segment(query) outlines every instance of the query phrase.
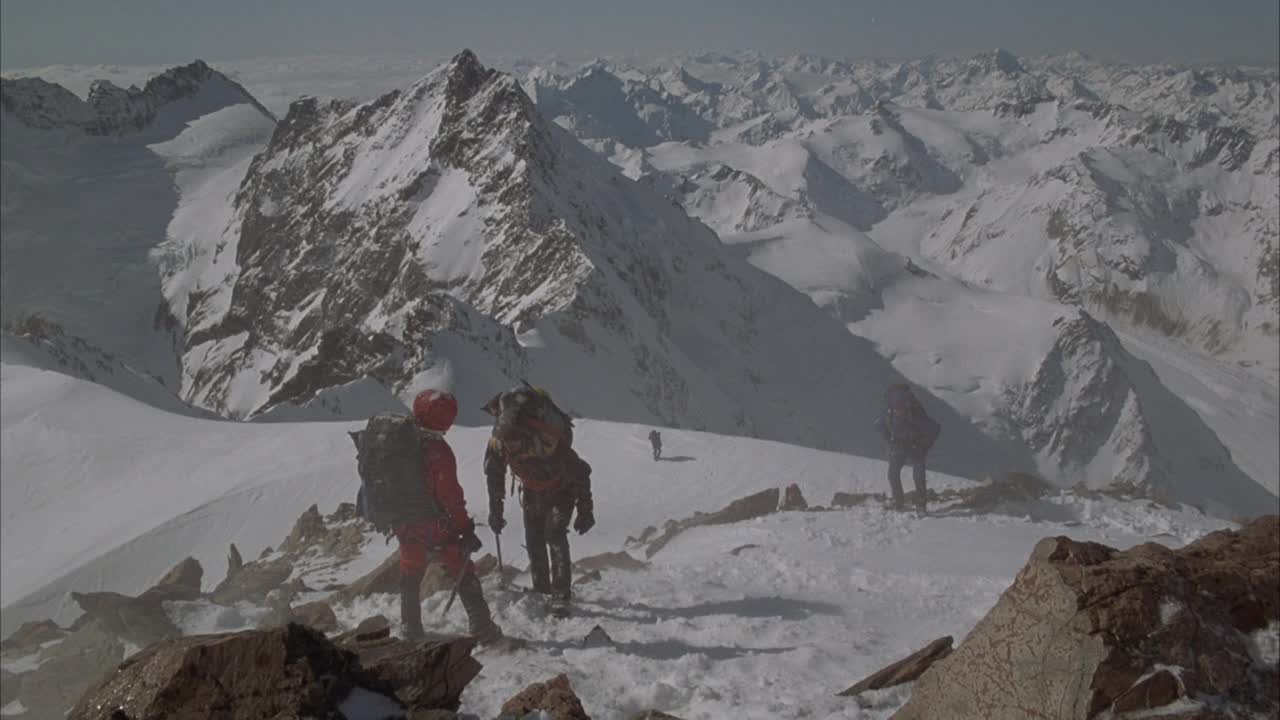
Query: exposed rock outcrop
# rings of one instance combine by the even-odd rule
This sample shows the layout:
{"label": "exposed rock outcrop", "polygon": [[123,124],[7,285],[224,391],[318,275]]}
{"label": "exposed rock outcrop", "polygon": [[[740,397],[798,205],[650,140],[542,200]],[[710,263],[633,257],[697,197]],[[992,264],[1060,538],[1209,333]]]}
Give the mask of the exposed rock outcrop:
{"label": "exposed rock outcrop", "polygon": [[1018,720],[1029,717],[1057,720],[1146,717],[1164,707],[1159,717],[1195,718],[1268,717],[1280,712],[1280,678],[1275,657],[1263,657],[1255,648],[1263,633],[1274,633],[1280,624],[1280,516],[1270,514],[1237,531],[1217,531],[1177,551],[1151,542],[1123,552],[1095,543],[1083,543],[1060,537],[1041,540],[1012,586],[951,656],[941,661],[917,680],[911,700],[893,719]]}
{"label": "exposed rock outcrop", "polygon": [[20,655],[38,650],[42,644],[65,637],[66,632],[51,620],[24,622],[12,635],[0,642],[0,651],[7,655],[11,654]]}
{"label": "exposed rock outcrop", "polygon": [[541,683],[534,683],[504,703],[501,709],[503,717],[523,718],[532,713],[542,712],[549,720],[591,720],[580,700],[574,692],[567,675],[561,674],[549,681]]}
{"label": "exposed rock outcrop", "polygon": [[800,489],[796,483],[792,483],[785,488],[782,501],[778,511],[803,511],[808,510],[809,506]]}
{"label": "exposed rock outcrop", "polygon": [[587,572],[609,570],[636,571],[647,569],[650,563],[635,558],[625,551],[608,552],[581,558],[574,563],[575,568],[580,572]]}
{"label": "exposed rock outcrop", "polygon": [[695,527],[741,522],[777,512],[781,492],[776,488],[772,488],[736,500],[720,510],[710,513],[697,513],[693,516],[679,521],[669,521],[664,527],[663,533],[650,542],[646,550],[646,557],[651,558],[675,537],[686,530]]}
{"label": "exposed rock outcrop", "polygon": [[873,690],[891,687],[916,680],[935,663],[949,655],[952,651],[953,638],[949,635],[932,642],[924,648],[899,661],[893,663],[865,678],[839,694],[843,696],[853,696],[867,690]]}
{"label": "exposed rock outcrop", "polygon": [[396,698],[408,708],[457,710],[462,692],[479,673],[483,665],[471,656],[476,641],[469,637],[441,637],[418,641],[403,640],[385,635],[380,630],[358,633],[338,645],[357,654],[362,667],[390,687]]}
{"label": "exposed rock outcrop", "polygon": [[202,580],[204,571],[200,563],[192,557],[187,557],[166,573],[149,592],[158,595],[164,600],[193,600],[199,597],[201,593]]}
{"label": "exposed rock outcrop", "polygon": [[168,718],[223,717],[232,720],[272,717],[338,717],[338,707],[352,690],[367,681],[354,654],[337,649],[317,632],[295,625],[274,630],[241,632],[225,635],[189,636],[150,646],[129,659],[87,691],[68,716],[73,720],[158,720]]}
{"label": "exposed rock outcrop", "polygon": [[83,100],[61,86],[36,78],[3,79],[0,83],[0,104],[24,124],[37,129],[69,128],[78,129],[90,135],[116,136],[133,134],[145,129],[154,122],[166,106],[181,100],[192,98],[202,91],[223,100],[247,103],[273,121],[275,117],[242,87],[199,59],[187,65],[173,67],[147,81],[144,87],[122,88],[106,80],[96,80],[91,84],[87,100]]}
{"label": "exposed rock outcrop", "polygon": [[161,596],[147,593],[134,597],[112,592],[73,593],[69,595],[85,612],[99,623],[104,630],[139,647],[167,638],[178,637],[181,633],[164,609]]}
{"label": "exposed rock outcrop", "polygon": [[587,649],[613,646],[614,642],[607,632],[599,625],[595,625],[583,639],[582,643],[582,647]]}
{"label": "exposed rock outcrop", "polygon": [[297,623],[328,633],[337,629],[339,625],[335,612],[329,604],[323,601],[313,601],[292,608],[292,615]]}
{"label": "exposed rock outcrop", "polygon": [[231,605],[241,601],[264,603],[269,593],[278,588],[289,580],[294,571],[294,565],[286,558],[280,557],[271,559],[254,561],[246,564],[236,573],[225,578],[211,593],[211,598],[215,603]]}
{"label": "exposed rock outcrop", "polygon": [[40,651],[36,669],[3,677],[5,701],[18,700],[28,711],[21,716],[24,720],[63,720],[67,712],[94,680],[120,663],[125,653],[125,646],[118,637],[107,631],[95,620],[89,619],[69,633],[64,641]]}
{"label": "exposed rock outcrop", "polygon": [[463,689],[479,671],[479,664],[470,657],[472,641],[463,637],[418,642],[394,641],[378,644],[375,649],[364,645],[339,647],[314,630],[294,624],[277,629],[179,638],[152,645],[129,659],[90,688],[71,711],[70,720],[159,720],[163,718],[223,718],[230,720],[295,717],[344,718],[340,708],[353,692],[379,695],[410,710],[456,709]]}

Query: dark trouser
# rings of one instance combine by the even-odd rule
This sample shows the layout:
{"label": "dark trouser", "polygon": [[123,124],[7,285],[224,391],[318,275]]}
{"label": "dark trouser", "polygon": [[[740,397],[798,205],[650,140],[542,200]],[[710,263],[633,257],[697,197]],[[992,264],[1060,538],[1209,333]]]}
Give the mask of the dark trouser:
{"label": "dark trouser", "polygon": [[493,621],[473,564],[459,545],[427,546],[421,532],[415,532],[415,528],[404,528],[397,533],[400,553],[400,583],[401,617],[407,635],[421,637],[425,632],[422,624],[420,587],[429,564],[438,563],[443,565],[451,583],[463,573],[463,578],[458,588],[458,597],[467,615],[470,635],[486,639],[497,633],[497,627]]}
{"label": "dark trouser", "polygon": [[568,599],[571,595],[571,582],[572,574],[568,536],[569,525],[574,509],[573,498],[566,493],[543,494],[525,491],[521,497],[526,538],[533,588],[535,592],[551,594],[559,598]]}
{"label": "dark trouser", "polygon": [[927,499],[926,476],[926,459],[927,451],[916,446],[890,445],[889,451],[888,476],[894,506],[900,508],[904,506],[905,502],[901,481],[901,471],[904,464],[909,461],[912,465],[914,483],[916,494],[915,503],[917,508],[925,508]]}
{"label": "dark trouser", "polygon": [[653,444],[653,456],[655,460],[660,459],[662,448],[660,444]]}
{"label": "dark trouser", "polygon": [[[483,640],[501,633],[492,619],[489,607],[484,597],[479,579],[469,567],[458,588],[458,597],[468,617],[469,634]],[[411,638],[422,637],[425,633],[422,622],[420,587],[425,575],[425,571],[414,575],[401,575],[400,583],[401,618],[405,628],[406,635]]]}

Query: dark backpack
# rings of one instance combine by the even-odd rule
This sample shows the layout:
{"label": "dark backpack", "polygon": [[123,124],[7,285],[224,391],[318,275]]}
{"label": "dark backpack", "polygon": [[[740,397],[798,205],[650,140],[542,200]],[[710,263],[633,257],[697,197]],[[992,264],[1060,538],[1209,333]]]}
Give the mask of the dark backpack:
{"label": "dark backpack", "polygon": [[888,390],[885,397],[884,426],[891,442],[898,444],[914,445],[927,450],[933,445],[940,433],[940,425],[927,415],[922,405],[906,385],[895,385]]}
{"label": "dark backpack", "polygon": [[359,514],[383,533],[399,526],[437,519],[443,515],[433,495],[426,486],[427,463],[424,453],[424,433],[410,415],[383,413],[370,418],[364,430],[349,433],[357,449],[357,465],[361,483],[357,498]]}

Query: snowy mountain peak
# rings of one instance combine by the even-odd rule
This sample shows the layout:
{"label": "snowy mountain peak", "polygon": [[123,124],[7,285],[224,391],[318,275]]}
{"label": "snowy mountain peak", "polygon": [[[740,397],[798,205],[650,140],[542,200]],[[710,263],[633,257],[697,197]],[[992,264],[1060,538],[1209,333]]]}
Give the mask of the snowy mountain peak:
{"label": "snowy mountain peak", "polygon": [[486,82],[494,77],[497,72],[482,65],[474,52],[469,49],[465,49],[452,58],[448,65],[446,72],[448,79],[448,95],[450,102],[459,103],[469,100],[479,89]]}
{"label": "snowy mountain peak", "polygon": [[265,116],[274,120],[274,116],[241,86],[199,59],[187,65],[171,68],[148,80],[142,90],[135,86],[125,89],[107,80],[95,80],[90,85],[87,99],[82,100],[63,88],[36,78],[1,79],[0,84],[4,108],[25,124],[36,129],[77,128],[91,135],[123,135],[139,132],[155,123],[165,108],[186,102],[179,120],[185,122],[226,106],[248,103]]}
{"label": "snowy mountain peak", "polygon": [[989,71],[998,71],[1008,75],[1016,75],[1025,73],[1025,69],[1017,56],[1010,51],[1002,48],[996,48],[995,50],[975,56],[973,60],[974,64]]}
{"label": "snowy mountain peak", "polygon": [[[900,378],[881,357],[803,295],[746,263],[671,201],[632,181],[540,115],[512,77],[485,69],[463,56],[408,89],[362,104],[296,102],[249,169],[236,197],[225,253],[234,253],[234,269],[190,280],[202,289],[174,306],[185,329],[183,396],[194,404],[236,417],[260,415],[274,407],[304,405],[368,376],[402,397],[427,382],[448,384],[462,396],[482,397],[523,376],[554,388],[564,406],[587,416],[638,420],[878,453],[881,443],[855,413],[871,412],[882,388]],[[934,404],[963,446],[992,446],[986,463],[1017,467],[1024,459]],[[977,462],[959,453],[945,464]],[[465,408],[463,422],[481,421]]]}
{"label": "snowy mountain peak", "polygon": [[1195,504],[1215,514],[1226,515],[1274,502],[1274,497],[1240,469],[1225,446],[1186,402],[1164,386],[1150,365],[1131,354],[1113,330],[1081,309],[1059,315],[1053,322],[1056,337],[1029,384],[1014,393],[1012,415],[1047,472],[1058,472],[1090,487],[1127,487],[1157,499]]}
{"label": "snowy mountain peak", "polygon": [[81,127],[90,126],[94,119],[92,111],[84,101],[62,86],[37,77],[0,78],[0,106],[17,120],[30,127],[43,130],[66,126]]}

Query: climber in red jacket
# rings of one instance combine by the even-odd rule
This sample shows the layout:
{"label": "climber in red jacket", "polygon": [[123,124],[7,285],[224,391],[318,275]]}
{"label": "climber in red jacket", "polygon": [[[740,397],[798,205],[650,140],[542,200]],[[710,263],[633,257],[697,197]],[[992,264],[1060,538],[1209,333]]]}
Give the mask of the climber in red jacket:
{"label": "climber in red jacket", "polygon": [[452,580],[461,577],[458,586],[458,596],[468,616],[470,634],[484,643],[502,638],[502,632],[494,622],[469,556],[482,545],[475,532],[474,522],[467,513],[464,493],[458,481],[455,455],[444,436],[456,418],[459,404],[451,393],[427,389],[417,395],[413,404],[413,416],[423,431],[423,448],[427,468],[423,491],[432,495],[443,514],[440,518],[396,527],[394,532],[399,544],[401,613],[407,637],[420,637],[425,635],[421,617],[420,587],[428,565],[433,562],[441,563]]}

